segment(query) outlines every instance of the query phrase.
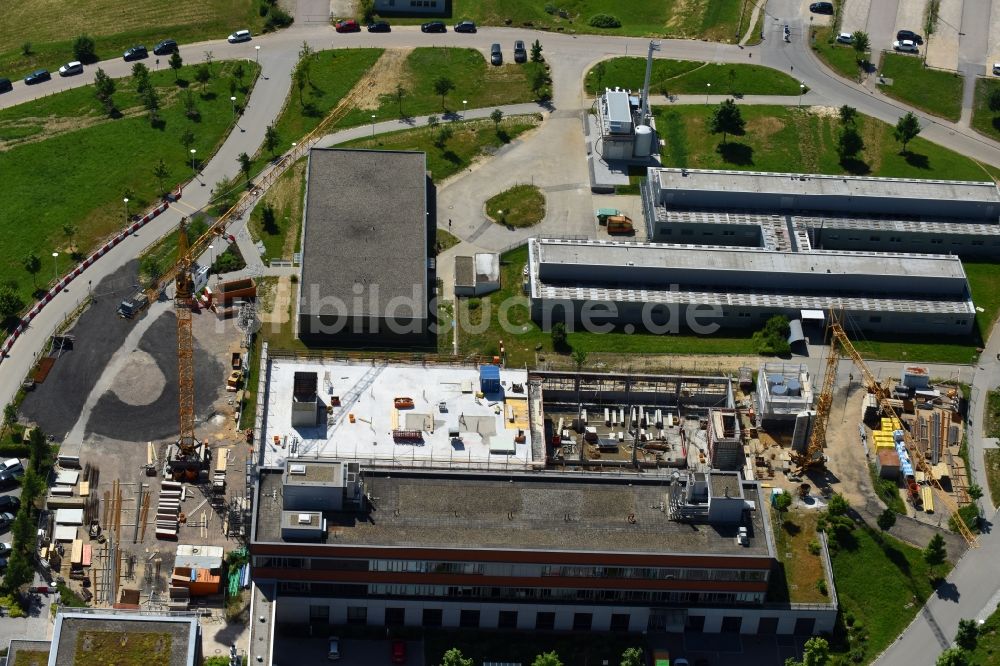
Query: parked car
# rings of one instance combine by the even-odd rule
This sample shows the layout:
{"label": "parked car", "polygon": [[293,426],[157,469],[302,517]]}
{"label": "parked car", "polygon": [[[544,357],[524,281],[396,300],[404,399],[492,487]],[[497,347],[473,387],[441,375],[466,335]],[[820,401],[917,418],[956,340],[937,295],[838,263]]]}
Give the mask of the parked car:
{"label": "parked car", "polygon": [[994,63],[992,67],[992,73],[995,75],[1000,76],[1000,63]]}
{"label": "parked car", "polygon": [[60,76],[67,76],[79,74],[83,73],[83,64],[79,61],[71,61],[60,67],[58,71]]}
{"label": "parked car", "polygon": [[176,41],[172,39],[165,39],[160,42],[154,47],[153,51],[155,55],[170,55],[178,50],[178,46]]}
{"label": "parked car", "polygon": [[24,468],[21,462],[18,458],[10,458],[12,459],[7,459],[0,463],[0,471],[9,473],[16,478],[19,478],[23,476],[25,472]]}
{"label": "parked car", "polygon": [[12,542],[0,542],[0,554],[5,556],[11,551],[12,547]]}
{"label": "parked car", "polygon": [[11,488],[16,487],[18,483],[18,479],[14,476],[8,472],[0,472],[0,489],[7,489]]}
{"label": "parked car", "polygon": [[340,660],[341,656],[340,649],[340,642],[338,637],[330,637],[328,645],[328,660]]}
{"label": "parked car", "polygon": [[893,49],[896,51],[914,53],[918,53],[918,48],[915,42],[908,40],[898,40],[893,42]]}
{"label": "parked car", "polygon": [[252,35],[250,31],[245,29],[236,31],[228,36],[227,39],[229,43],[238,43],[252,40]]}
{"label": "parked car", "polygon": [[514,59],[515,63],[523,63],[527,61],[527,51],[524,42],[521,40],[516,40],[514,44]]}
{"label": "parked car", "polygon": [[467,21],[462,21],[455,25],[454,31],[460,33],[477,33],[475,22],[466,20]]}
{"label": "parked car", "polygon": [[8,565],[8,558],[6,557],[0,557],[0,569],[6,569]]}
{"label": "parked car", "polygon": [[912,41],[918,45],[923,45],[923,40],[922,36],[913,32],[909,30],[901,30],[897,32],[896,39],[900,41],[908,40]]}
{"label": "parked car", "polygon": [[8,529],[14,520],[14,515],[8,512],[0,513],[0,529]]}
{"label": "parked car", "polygon": [[28,85],[32,85],[47,81],[51,78],[49,71],[45,69],[38,69],[28,75],[24,78],[24,82]]}
{"label": "parked car", "polygon": [[837,35],[836,41],[843,44],[852,44],[854,40],[853,34],[844,32],[842,32]]}
{"label": "parked car", "polygon": [[148,53],[147,48],[143,45],[137,45],[127,49],[123,54],[124,61],[129,61],[143,59],[148,57]]}
{"label": "parked car", "polygon": [[810,12],[818,14],[833,15],[834,11],[833,3],[829,2],[815,2],[810,4],[809,8]]}
{"label": "parked car", "polygon": [[341,33],[356,32],[360,32],[360,25],[356,20],[350,19],[338,21],[335,25],[335,31]]}
{"label": "parked car", "polygon": [[425,33],[443,33],[447,32],[447,28],[444,22],[438,21],[432,21],[421,24],[421,31]]}
{"label": "parked car", "polygon": [[390,658],[392,664],[406,664],[406,642],[402,640],[392,640],[391,647]]}
{"label": "parked car", "polygon": [[0,78],[0,93],[9,91],[13,89],[12,82],[7,78]]}
{"label": "parked car", "polygon": [[367,31],[374,33],[390,32],[391,28],[389,23],[385,21],[377,21],[372,23],[367,26]]}
{"label": "parked car", "polygon": [[501,47],[499,43],[493,43],[491,46],[491,64],[495,66],[502,65],[503,61],[502,51]]}
{"label": "parked car", "polygon": [[19,498],[11,495],[0,496],[0,511],[15,513],[19,510],[21,503]]}

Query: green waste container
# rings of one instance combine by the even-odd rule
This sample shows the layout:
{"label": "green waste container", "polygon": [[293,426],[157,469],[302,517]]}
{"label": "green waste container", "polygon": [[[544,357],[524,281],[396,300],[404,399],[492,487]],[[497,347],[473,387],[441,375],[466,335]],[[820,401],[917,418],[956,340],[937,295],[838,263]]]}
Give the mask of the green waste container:
{"label": "green waste container", "polygon": [[596,215],[598,219],[600,224],[604,224],[607,222],[607,218],[612,216],[616,216],[621,214],[618,209],[610,208],[601,208],[596,211]]}

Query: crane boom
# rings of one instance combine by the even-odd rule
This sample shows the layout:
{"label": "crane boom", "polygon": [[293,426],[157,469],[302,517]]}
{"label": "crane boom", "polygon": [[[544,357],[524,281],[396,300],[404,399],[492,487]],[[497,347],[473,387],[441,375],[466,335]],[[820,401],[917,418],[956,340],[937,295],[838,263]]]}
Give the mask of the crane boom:
{"label": "crane boom", "polygon": [[194,391],[192,309],[194,305],[193,280],[190,272],[191,260],[186,229],[186,220],[182,219],[179,228],[177,274],[175,288],[175,308],[177,327],[179,420],[179,430],[178,448],[181,455],[188,456],[195,452],[196,443],[194,432]]}
{"label": "crane boom", "polygon": [[826,363],[823,385],[822,389],[817,399],[815,416],[806,451],[794,455],[793,461],[798,467],[799,475],[807,470],[824,466],[826,460],[823,452],[826,442],[826,434],[833,398],[833,393],[840,356],[839,349],[839,341],[832,336]]}

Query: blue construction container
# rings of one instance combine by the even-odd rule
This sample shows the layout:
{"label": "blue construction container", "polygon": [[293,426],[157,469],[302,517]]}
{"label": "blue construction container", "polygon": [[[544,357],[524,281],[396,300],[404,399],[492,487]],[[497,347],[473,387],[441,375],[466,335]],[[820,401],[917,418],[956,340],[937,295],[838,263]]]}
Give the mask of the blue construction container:
{"label": "blue construction container", "polygon": [[499,366],[493,365],[484,365],[480,367],[480,391],[485,394],[494,394],[502,392],[500,381],[500,370]]}

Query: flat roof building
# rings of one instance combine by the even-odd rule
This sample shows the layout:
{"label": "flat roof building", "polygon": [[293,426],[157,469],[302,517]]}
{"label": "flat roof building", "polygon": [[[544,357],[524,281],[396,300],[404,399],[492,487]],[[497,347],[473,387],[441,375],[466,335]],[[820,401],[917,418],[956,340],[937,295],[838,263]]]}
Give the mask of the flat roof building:
{"label": "flat roof building", "polygon": [[432,252],[436,224],[433,185],[426,171],[425,153],[415,152],[356,150],[312,148],[309,152],[302,238],[302,265],[298,293],[298,336],[305,342],[318,345],[425,346],[432,342],[430,300],[435,277]]}
{"label": "flat roof building", "polygon": [[[138,612],[106,609],[63,609],[56,616],[47,666],[69,666],[99,662],[87,654],[92,652],[102,654],[105,659],[110,652],[116,653],[116,666],[144,666],[152,662],[177,666],[197,666],[202,663],[200,626],[197,613],[142,614]],[[128,650],[123,650],[123,637],[127,637]]]}

